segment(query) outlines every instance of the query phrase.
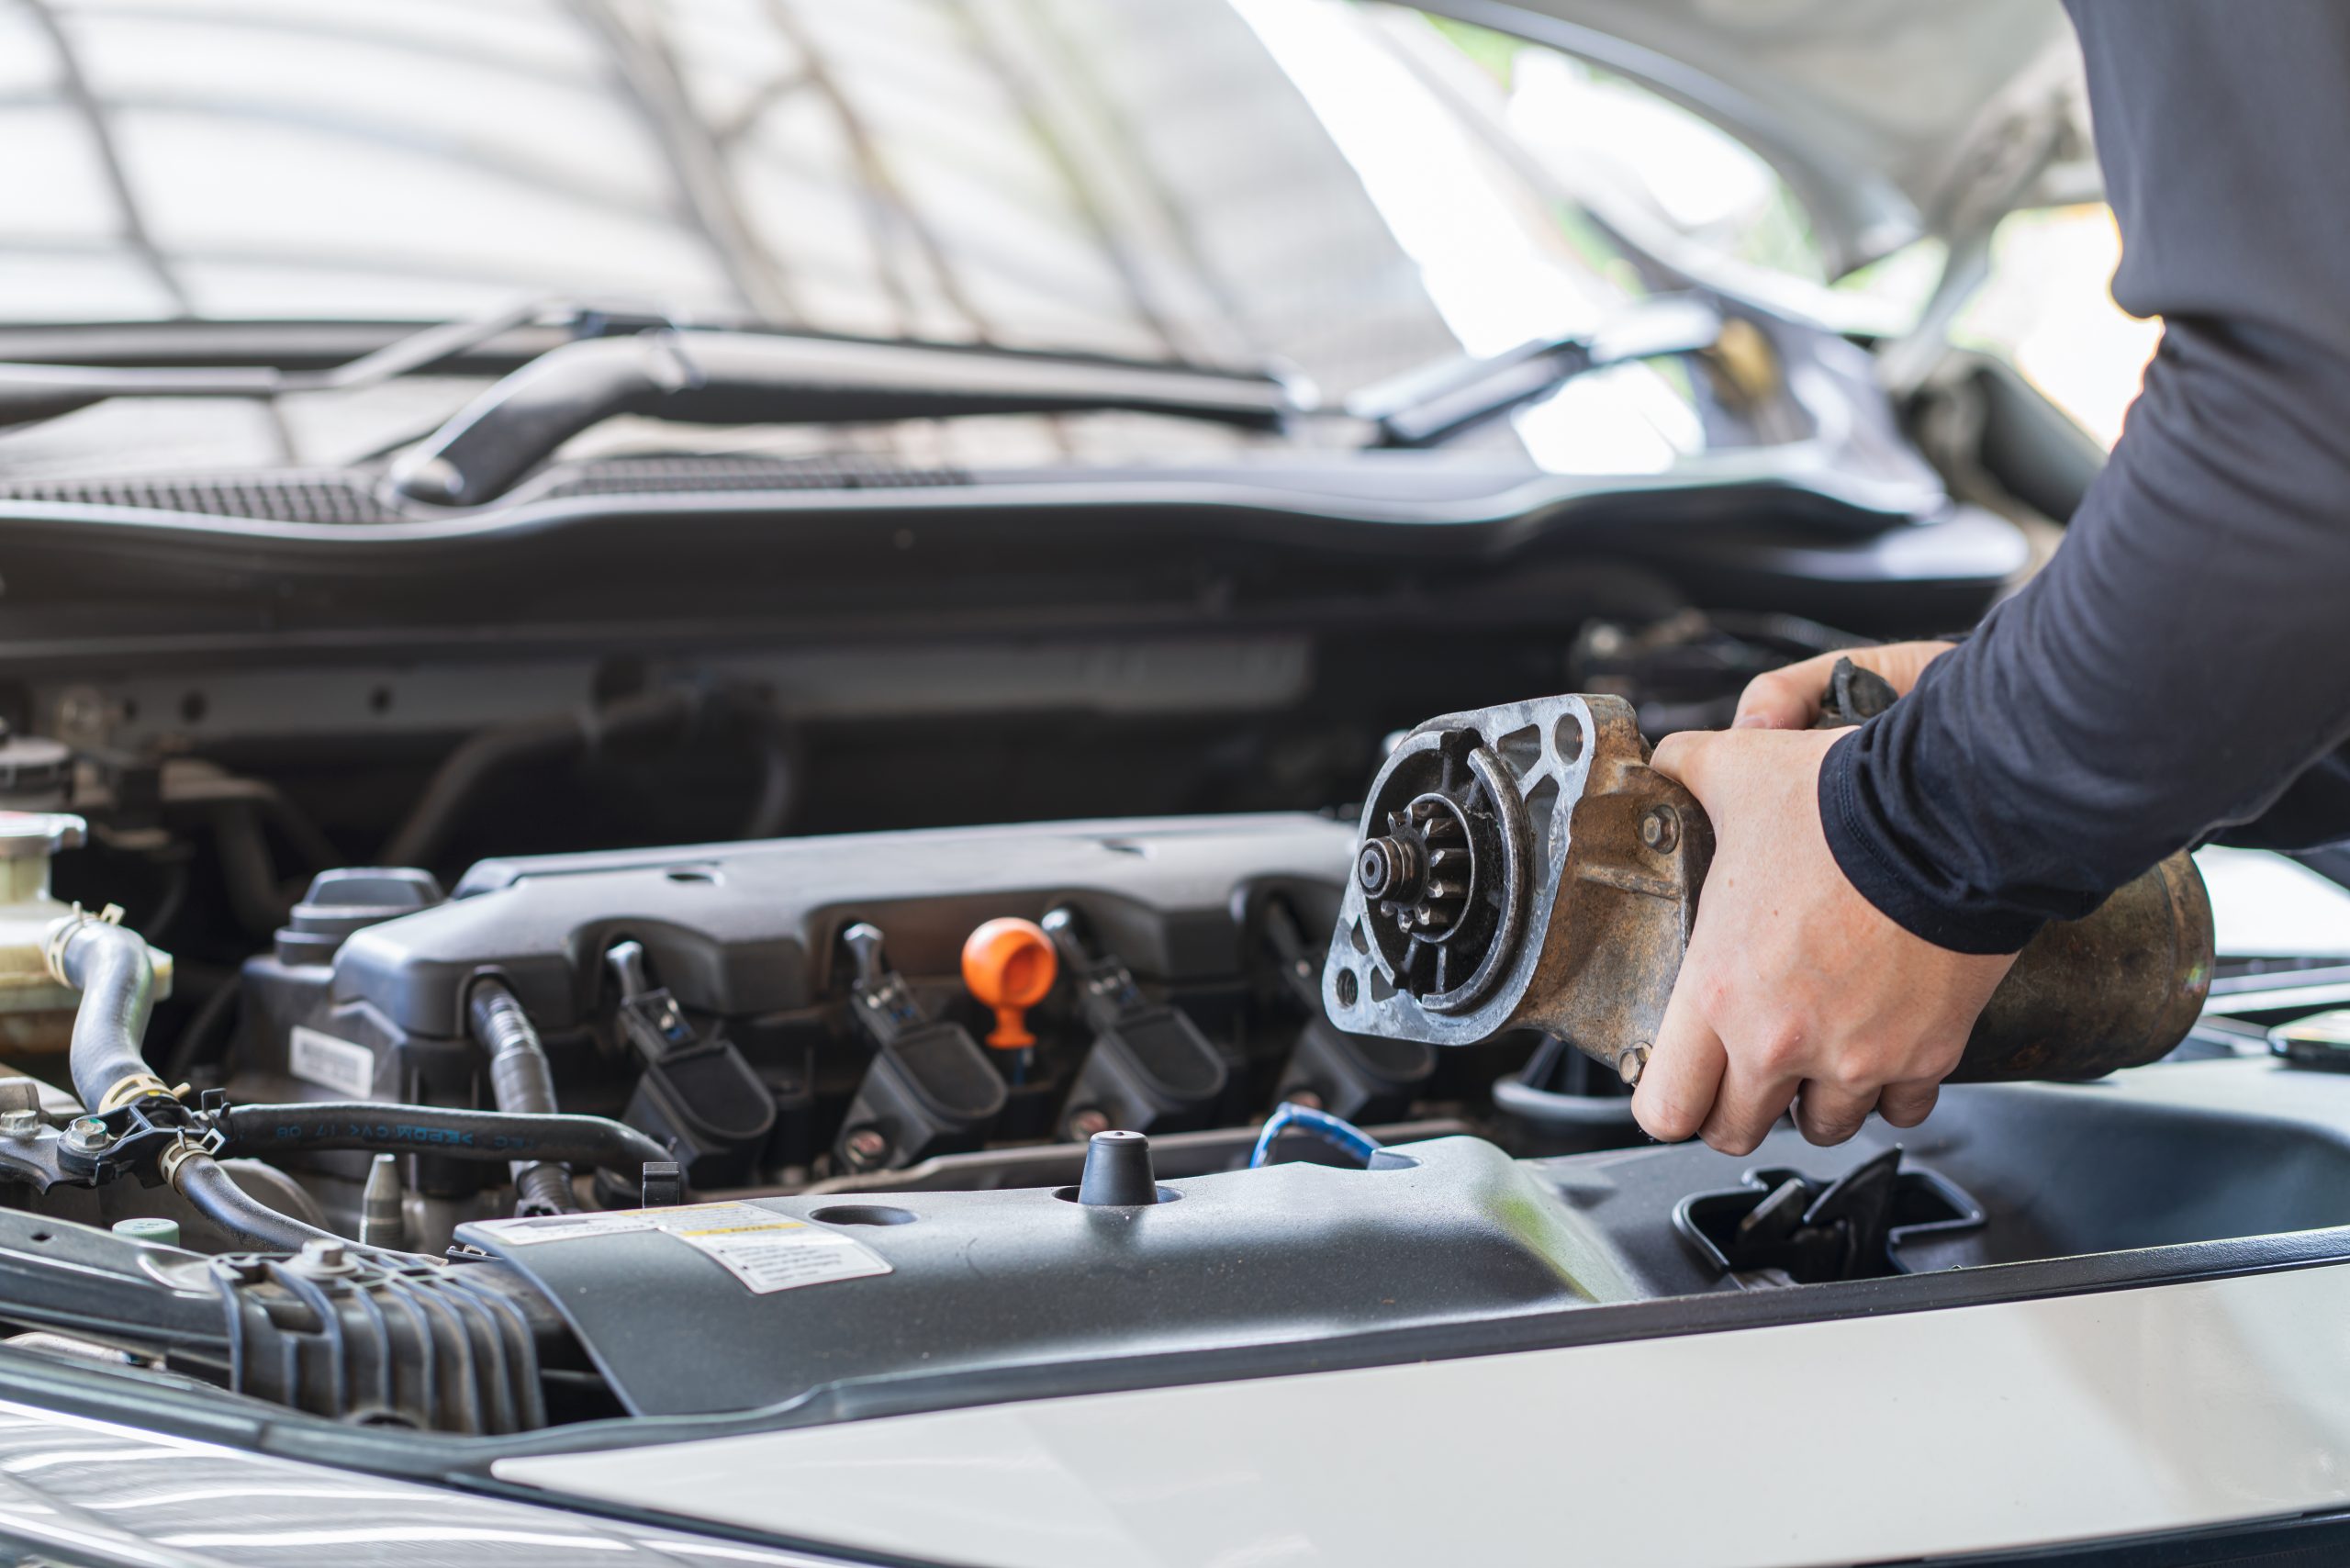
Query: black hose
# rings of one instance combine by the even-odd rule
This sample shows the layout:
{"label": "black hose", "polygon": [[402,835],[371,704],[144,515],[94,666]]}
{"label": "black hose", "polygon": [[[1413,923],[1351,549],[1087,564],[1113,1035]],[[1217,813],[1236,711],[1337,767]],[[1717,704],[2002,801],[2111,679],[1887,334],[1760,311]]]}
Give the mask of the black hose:
{"label": "black hose", "polygon": [[298,1252],[306,1242],[322,1239],[343,1244],[345,1238],[275,1210],[243,1191],[226,1170],[209,1156],[196,1154],[182,1159],[172,1177],[172,1184],[201,1215],[241,1245],[253,1250]]}
{"label": "black hose", "polygon": [[83,992],[71,1036],[69,1069],[75,1091],[84,1106],[94,1112],[110,1108],[109,1094],[127,1080],[140,1079],[161,1085],[142,1058],[141,1045],[153,1003],[154,976],[148,946],[139,933],[102,921],[81,918],[51,946],[57,973],[67,984]]}
{"label": "black hose", "polygon": [[[140,1047],[152,1006],[153,969],[147,944],[141,935],[108,922],[76,915],[50,939],[50,961],[60,979],[82,991],[70,1046],[69,1067],[77,1095],[95,1113],[150,1092],[169,1097],[169,1092],[144,1061]],[[243,1191],[213,1157],[197,1152],[163,1159],[170,1184],[211,1223],[242,1245],[260,1250],[297,1251],[306,1242],[345,1238],[278,1211]],[[364,1113],[371,1106],[315,1107]],[[554,1118],[563,1121],[593,1121],[589,1118]],[[604,1123],[621,1134],[631,1130]]]}
{"label": "black hose", "polygon": [[[502,980],[487,975],[475,982],[466,1002],[474,1037],[487,1054],[493,1099],[498,1110],[503,1114],[550,1114],[558,1111],[552,1072],[542,1041],[517,998]],[[518,1198],[516,1213],[522,1215],[580,1212],[567,1168],[557,1162],[515,1161],[512,1170]]]}
{"label": "black hose", "polygon": [[218,865],[233,917],[249,936],[265,942],[286,920],[298,894],[279,881],[264,833],[259,808],[251,801],[232,800],[215,802],[211,816]]}
{"label": "black hose", "polygon": [[566,711],[479,733],[459,745],[442,763],[413,808],[377,858],[385,866],[428,866],[440,855],[464,812],[494,778],[516,768],[578,758],[612,741],[640,739],[669,728],[687,728],[700,709],[701,694],[685,688],[621,699],[599,709]]}
{"label": "black hose", "polygon": [[553,1162],[517,1162],[512,1170],[518,1196],[514,1213],[520,1217],[583,1212],[567,1166]]}
{"label": "black hose", "polygon": [[558,1110],[551,1070],[543,1044],[521,1006],[503,980],[486,975],[474,984],[468,999],[468,1012],[476,1039],[487,1054],[493,1097],[498,1110],[512,1114],[547,1114]]}
{"label": "black hose", "polygon": [[741,689],[713,693],[692,688],[674,688],[614,700],[601,708],[564,711],[479,733],[460,744],[443,761],[408,815],[376,858],[384,866],[429,866],[443,852],[464,812],[497,777],[518,768],[575,761],[618,744],[639,744],[672,734],[679,740],[689,738],[711,708],[731,716],[743,726],[759,770],[757,793],[744,822],[744,837],[768,837],[779,833],[797,799],[801,770],[797,736],[766,701]]}
{"label": "black hose", "polygon": [[285,1151],[334,1149],[428,1154],[463,1159],[510,1162],[518,1159],[591,1165],[625,1178],[633,1188],[644,1163],[672,1159],[671,1153],[645,1134],[607,1118],[576,1114],[524,1114],[361,1102],[241,1105],[229,1108],[218,1121],[231,1149],[265,1159]]}

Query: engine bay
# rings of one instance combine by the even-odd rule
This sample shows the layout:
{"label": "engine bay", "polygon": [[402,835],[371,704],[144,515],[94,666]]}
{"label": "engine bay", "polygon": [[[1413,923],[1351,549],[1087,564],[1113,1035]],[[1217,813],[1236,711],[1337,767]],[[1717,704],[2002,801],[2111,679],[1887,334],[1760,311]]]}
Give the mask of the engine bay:
{"label": "engine bay", "polygon": [[[489,1437],[619,1416],[832,1415],[1005,1376],[1249,1354],[1312,1365],[1347,1347],[1481,1344],[1596,1312],[1611,1332],[1651,1332],[1694,1300],[1783,1298],[1981,1275],[1987,1263],[2052,1268],[2073,1289],[2117,1253],[2176,1273],[2204,1248],[2338,1224],[2350,1161],[2350,1082],[2192,1040],[2176,1058],[2096,1083],[1953,1085],[1928,1126],[1815,1149],[1785,1127],[1747,1160],[1644,1139],[1611,1072],[1530,1030],[1447,1048],[1341,1032],[1321,1008],[1322,951],[1355,869],[1352,824],[1317,813],[1261,813],[861,834],[481,861],[444,892],[429,871],[364,868],[323,873],[236,980],[240,1025],[208,1082],[82,1098],[36,1075],[0,1081],[0,1253],[17,1348],[215,1386],[341,1421]],[[57,904],[42,936],[88,1030],[140,1021],[109,1002],[106,965],[161,958],[108,918]],[[18,814],[18,838],[61,848],[73,819]],[[223,1208],[186,1181],[211,1163],[245,1193]],[[2280,969],[2287,1009],[2324,973]]]}
{"label": "engine bay", "polygon": [[[287,600],[299,632],[257,625],[167,655],[121,604],[107,637],[43,641],[0,688],[0,1334],[12,1350],[166,1390],[375,1430],[546,1442],[614,1420],[800,1422],[989,1398],[1677,1331],[1692,1325],[2179,1278],[2339,1220],[2350,1112],[2344,1079],[2269,1055],[2267,1026],[2333,1003],[2344,976],[2310,957],[2225,959],[2203,1021],[2168,1060],[2087,1085],[1954,1083],[1926,1126],[1822,1150],[1785,1127],[1748,1159],[1650,1143],[1632,1121],[1621,1055],[1570,1049],[1525,979],[1595,912],[1561,890],[1603,884],[1646,906],[1667,841],[1609,784],[1662,733],[1719,722],[1754,673],[1857,641],[1786,606],[1875,632],[1971,615],[1997,579],[1813,580],[1800,591],[1743,537],[1674,564],[1728,600],[1707,610],[1623,560],[1385,563],[1327,553],[1292,574],[1270,543],[1167,626],[973,555],[955,609],[935,562],[889,619],[863,601],[798,633],[534,619],[498,655],[377,608],[345,646],[326,627],[374,589],[338,564],[333,604]],[[1498,715],[1569,689],[1532,747],[1494,726],[1488,781],[1520,802],[1521,884],[1562,911],[1468,1030],[1389,1028],[1357,831],[1416,791],[1427,715],[1504,699]],[[1408,922],[1403,1002],[1460,982],[1422,949],[1453,916],[1426,823],[1389,846],[1431,873],[1375,914]],[[876,577],[862,556],[758,592],[798,604]],[[1018,637],[973,621],[972,602],[997,590],[1033,624]],[[1635,1033],[1660,998],[1586,984]],[[1572,805],[1623,820],[1562,857]],[[1508,924],[1460,918],[1462,937],[1499,944]]]}

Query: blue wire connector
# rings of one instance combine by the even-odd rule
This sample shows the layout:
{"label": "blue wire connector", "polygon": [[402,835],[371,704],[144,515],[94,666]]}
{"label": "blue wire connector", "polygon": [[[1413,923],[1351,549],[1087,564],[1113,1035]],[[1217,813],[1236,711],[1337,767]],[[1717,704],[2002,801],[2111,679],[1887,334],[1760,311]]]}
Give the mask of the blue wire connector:
{"label": "blue wire connector", "polygon": [[1373,1138],[1345,1120],[1315,1108],[1283,1101],[1265,1122],[1248,1161],[1249,1169],[1264,1167],[1281,1133],[1292,1127],[1306,1131],[1360,1158],[1367,1165],[1381,1147]]}

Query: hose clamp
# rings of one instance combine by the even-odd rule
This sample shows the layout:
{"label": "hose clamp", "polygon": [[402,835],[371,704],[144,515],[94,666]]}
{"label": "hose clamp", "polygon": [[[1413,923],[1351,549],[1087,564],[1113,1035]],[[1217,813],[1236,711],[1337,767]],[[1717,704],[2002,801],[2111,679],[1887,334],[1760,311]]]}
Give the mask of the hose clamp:
{"label": "hose clamp", "polygon": [[120,905],[110,903],[95,913],[85,912],[77,901],[67,915],[61,917],[50,925],[43,944],[44,967],[50,978],[62,986],[76,990],[80,989],[64,972],[64,955],[73,938],[94,923],[118,926],[126,913]]}
{"label": "hose clamp", "polygon": [[177,1098],[173,1091],[151,1071],[126,1075],[108,1089],[95,1110],[101,1115],[140,1099],[152,1096]]}
{"label": "hose clamp", "polygon": [[157,1170],[163,1182],[178,1192],[180,1170],[187,1159],[201,1155],[210,1157],[218,1147],[217,1137],[215,1140],[199,1141],[183,1130],[173,1141],[164,1148],[158,1159]]}

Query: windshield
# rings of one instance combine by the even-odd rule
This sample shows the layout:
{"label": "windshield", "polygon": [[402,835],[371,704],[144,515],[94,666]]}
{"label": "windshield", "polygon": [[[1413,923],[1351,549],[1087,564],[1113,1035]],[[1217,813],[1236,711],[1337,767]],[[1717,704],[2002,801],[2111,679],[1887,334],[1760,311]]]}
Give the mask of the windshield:
{"label": "windshield", "polygon": [[[556,299],[692,321],[1118,355],[1294,375],[1330,406],[1427,365],[1604,329],[1642,296],[1683,282],[1626,234],[1643,228],[1595,155],[1547,148],[1525,106],[1585,103],[1594,73],[1562,56],[1395,6],[1344,0],[1043,0],[1019,5],[934,0],[420,0],[390,8],[281,0],[190,0],[167,9],[111,0],[0,2],[0,111],[17,154],[0,166],[0,359],[73,360],[88,353],[92,323],[442,322]],[[129,398],[0,433],[0,468],[10,477],[265,465],[336,468],[380,457],[453,415],[484,381],[439,371],[363,391],[162,406]],[[868,452],[919,465],[981,466],[1227,458],[1282,442],[1161,419],[1091,415],[718,432],[610,420],[566,449],[572,456],[644,451]],[[1785,438],[1675,358],[1606,367],[1447,444],[1573,474],[1659,474],[1718,450]]]}
{"label": "windshield", "polygon": [[[1484,353],[1561,325],[1561,310],[1530,308],[1522,283],[1463,306],[1460,246],[1494,243],[1494,192],[1472,189],[1399,207],[1393,186],[1435,158],[1460,158],[1367,13],[1292,0],[1015,6],[761,0],[694,5],[418,0],[397,6],[319,6],[312,0],[203,0],[165,10],[99,0],[16,0],[0,9],[0,107],[13,155],[0,165],[0,319],[17,322],[216,319],[432,319],[482,313],[534,295],[632,301],[681,314],[866,334],[1069,348],[1233,364],[1287,360],[1337,391],[1471,347]],[[1520,233],[1501,262],[1544,272],[1561,303],[1590,294],[1557,281],[1576,261],[1563,243],[1539,254]],[[1345,73],[1379,75],[1377,93],[1346,92]],[[1384,129],[1360,118],[1385,98]]]}

